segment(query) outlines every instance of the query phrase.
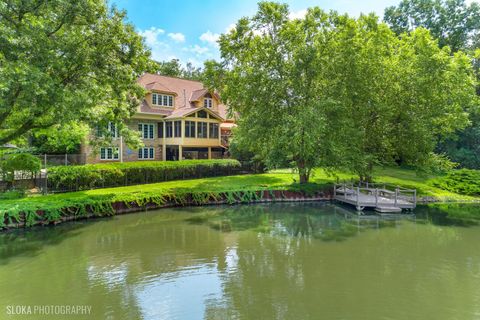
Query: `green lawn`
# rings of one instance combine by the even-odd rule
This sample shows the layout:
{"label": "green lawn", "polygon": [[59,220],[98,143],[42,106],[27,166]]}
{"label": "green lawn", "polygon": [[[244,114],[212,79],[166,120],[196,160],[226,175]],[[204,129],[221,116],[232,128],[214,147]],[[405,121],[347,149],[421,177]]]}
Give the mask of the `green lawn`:
{"label": "green lawn", "polygon": [[[189,192],[214,192],[237,191],[269,189],[273,190],[300,189],[313,190],[327,187],[337,179],[344,180],[353,179],[354,175],[340,173],[335,176],[327,175],[323,170],[319,169],[314,172],[310,185],[300,186],[295,183],[298,179],[297,175],[288,170],[278,170],[263,174],[254,174],[238,176],[215,177],[209,178],[166,182],[124,187],[100,189],[43,196],[33,196],[20,199],[0,201],[0,212],[18,211],[24,209],[30,210],[53,209],[75,206],[80,203],[88,203],[92,201],[126,201],[153,196],[161,194]],[[378,168],[375,173],[375,181],[388,183],[409,188],[417,188],[419,196],[433,196],[444,202],[453,201],[464,202],[480,200],[479,197],[466,196],[450,192],[431,186],[430,182],[435,176],[418,175],[411,170],[396,168]]]}

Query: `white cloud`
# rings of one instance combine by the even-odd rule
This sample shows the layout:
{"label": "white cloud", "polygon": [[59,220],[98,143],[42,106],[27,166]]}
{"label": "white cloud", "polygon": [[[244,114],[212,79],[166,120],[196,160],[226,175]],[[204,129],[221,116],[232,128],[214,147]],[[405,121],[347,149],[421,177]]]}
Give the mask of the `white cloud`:
{"label": "white cloud", "polygon": [[152,28],[142,31],[141,29],[139,32],[140,35],[145,38],[145,42],[148,46],[153,47],[158,44],[159,40],[158,41],[158,36],[166,32],[162,29],[154,27],[150,27]]}
{"label": "white cloud", "polygon": [[307,10],[308,9],[302,9],[302,10],[290,12],[289,15],[289,19],[291,20],[298,19],[302,19],[306,16]]}
{"label": "white cloud", "polygon": [[225,33],[228,33],[236,28],[236,24],[234,23],[230,23],[232,24],[229,24],[225,30]]}
{"label": "white cloud", "polygon": [[208,31],[202,34],[199,38],[202,41],[214,46],[218,46],[217,41],[219,39],[220,35],[216,33],[212,33],[212,32],[208,30]]}
{"label": "white cloud", "polygon": [[185,42],[185,35],[181,33],[169,33],[168,36],[169,37],[175,41],[176,42]]}
{"label": "white cloud", "polygon": [[210,51],[208,47],[203,47],[196,44],[195,45],[188,47],[186,47],[181,50],[186,51],[187,51],[195,53],[197,55],[203,55]]}

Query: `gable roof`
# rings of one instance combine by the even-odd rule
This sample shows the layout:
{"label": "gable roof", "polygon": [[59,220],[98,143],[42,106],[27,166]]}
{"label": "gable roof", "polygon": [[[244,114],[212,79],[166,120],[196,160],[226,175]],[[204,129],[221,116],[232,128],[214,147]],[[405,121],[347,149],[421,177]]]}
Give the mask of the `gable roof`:
{"label": "gable roof", "polygon": [[[151,108],[145,100],[143,100],[139,110],[140,113],[155,114],[165,116],[169,119],[183,117],[189,114],[202,109],[194,106],[194,102],[199,100],[202,97],[209,92],[200,81],[190,80],[173,77],[164,76],[156,74],[145,73],[138,79],[138,83],[146,89],[150,91],[159,91],[175,95],[174,104],[173,108],[169,107],[165,108]],[[227,117],[227,107],[223,104],[221,104],[219,94],[213,93],[212,95],[220,102],[218,105],[218,112],[215,112],[207,108],[204,109],[210,113],[223,121],[227,120],[231,121],[234,119]]]}
{"label": "gable roof", "polygon": [[214,111],[204,107],[192,107],[190,108],[183,108],[175,110],[169,115],[164,119],[168,119],[179,118],[187,116],[192,113],[203,110],[207,111],[210,114],[214,116],[220,120],[223,121],[226,119],[222,117],[217,113],[215,112]]}
{"label": "gable roof", "polygon": [[174,107],[176,108],[191,107],[191,98],[193,91],[198,91],[204,89],[203,83],[198,81],[182,79],[173,77],[162,76],[162,75],[146,73],[139,78],[138,83],[144,87],[148,90],[155,90],[171,92],[171,93],[176,94],[175,105]]}

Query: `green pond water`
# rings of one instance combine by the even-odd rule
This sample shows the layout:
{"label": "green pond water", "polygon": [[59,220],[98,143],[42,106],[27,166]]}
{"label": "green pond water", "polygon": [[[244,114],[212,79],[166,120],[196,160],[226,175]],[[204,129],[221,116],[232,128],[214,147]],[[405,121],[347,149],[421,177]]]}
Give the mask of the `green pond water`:
{"label": "green pond water", "polygon": [[[474,223],[448,219],[444,210],[480,210],[480,207],[442,209],[418,208],[415,217],[392,220],[373,217],[360,219],[344,208],[332,204],[281,204],[169,209],[66,224],[58,226],[0,234],[0,319],[369,319],[436,319],[480,319],[480,227]],[[82,316],[46,316],[11,314],[17,305],[89,305],[92,313]]]}

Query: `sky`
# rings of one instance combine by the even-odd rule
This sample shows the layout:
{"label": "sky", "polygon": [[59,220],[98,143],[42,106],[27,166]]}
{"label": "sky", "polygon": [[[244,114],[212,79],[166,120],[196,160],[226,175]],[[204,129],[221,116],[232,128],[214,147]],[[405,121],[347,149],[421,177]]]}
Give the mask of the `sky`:
{"label": "sky", "polygon": [[[189,62],[196,66],[202,66],[204,61],[208,59],[219,59],[219,51],[216,42],[220,34],[229,30],[236,22],[241,17],[254,15],[257,10],[257,0],[111,0],[112,4],[119,8],[127,11],[127,20],[135,26],[138,33],[145,38],[145,43],[151,48],[153,60],[162,61],[178,58],[184,65]],[[400,0],[337,0],[333,1],[319,0],[283,0],[282,3],[288,3],[292,17],[302,17],[308,7],[318,6],[326,11],[333,10],[355,16],[364,13],[374,12],[382,18],[385,7],[399,4]],[[480,0],[466,0],[470,2]]]}

